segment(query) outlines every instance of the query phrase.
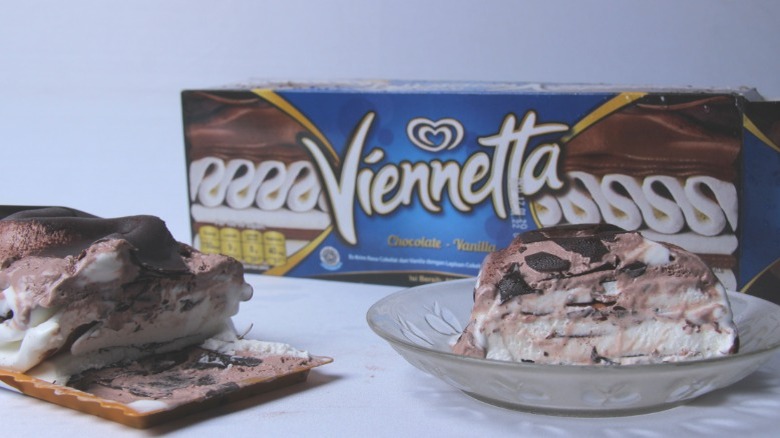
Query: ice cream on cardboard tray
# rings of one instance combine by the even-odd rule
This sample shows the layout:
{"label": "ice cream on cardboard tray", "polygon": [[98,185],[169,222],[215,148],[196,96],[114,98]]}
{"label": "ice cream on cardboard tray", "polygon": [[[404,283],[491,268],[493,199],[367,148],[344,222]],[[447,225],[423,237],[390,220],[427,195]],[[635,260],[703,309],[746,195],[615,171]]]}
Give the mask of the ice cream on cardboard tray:
{"label": "ice cream on cardboard tray", "polygon": [[[90,404],[105,402],[116,410],[115,402],[126,403],[130,414],[167,410],[216,397],[234,397],[236,393],[251,393],[246,388],[293,375],[304,380],[309,369],[329,362],[328,358],[319,358],[285,344],[239,339],[230,321],[242,302],[252,298],[252,288],[244,281],[242,264],[227,256],[202,253],[173,239],[162,220],[152,216],[133,216],[106,220],[74,209],[54,207],[23,209],[5,208],[0,219],[0,370],[3,383],[31,395],[59,403],[46,382],[56,386],[66,396],[71,389]],[[60,403],[81,410],[83,404]]]}

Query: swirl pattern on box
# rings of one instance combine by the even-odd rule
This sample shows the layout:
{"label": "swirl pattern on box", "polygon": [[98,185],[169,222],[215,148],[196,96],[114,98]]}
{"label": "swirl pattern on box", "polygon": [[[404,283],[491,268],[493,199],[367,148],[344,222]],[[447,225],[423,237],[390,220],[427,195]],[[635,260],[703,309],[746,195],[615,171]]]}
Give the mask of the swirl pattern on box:
{"label": "swirl pattern on box", "polygon": [[737,185],[737,164],[740,147],[741,118],[733,100],[723,97],[692,100],[671,95],[651,101],[647,98],[612,113],[579,133],[567,142],[563,169],[568,179],[568,189],[559,193],[547,193],[534,200],[536,218],[541,226],[606,222],[628,230],[637,230],[650,239],[675,244],[699,255],[712,267],[727,287],[736,288],[735,276],[739,201]]}
{"label": "swirl pattern on box", "polygon": [[184,113],[187,120],[185,135],[190,166],[188,176],[195,245],[205,252],[218,252],[233,256],[252,268],[263,270],[285,264],[288,256],[299,251],[328,228],[331,222],[327,204],[315,168],[305,150],[296,143],[298,136],[308,131],[291,117],[253,93],[233,91],[219,92],[196,92],[185,101]]}

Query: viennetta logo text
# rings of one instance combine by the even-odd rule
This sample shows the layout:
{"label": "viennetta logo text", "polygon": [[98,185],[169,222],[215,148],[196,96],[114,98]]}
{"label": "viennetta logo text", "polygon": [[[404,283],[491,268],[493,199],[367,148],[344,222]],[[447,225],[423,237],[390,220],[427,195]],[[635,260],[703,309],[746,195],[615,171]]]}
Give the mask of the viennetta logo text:
{"label": "viennetta logo text", "polygon": [[[535,194],[545,187],[556,191],[564,186],[558,172],[558,163],[562,147],[556,142],[543,143],[527,151],[532,139],[539,136],[567,131],[569,126],[559,123],[538,123],[536,111],[527,111],[519,121],[515,114],[506,114],[497,133],[478,137],[479,148],[462,162],[434,160],[415,162],[385,163],[385,150],[367,145],[367,138],[376,117],[374,112],[365,113],[348,141],[339,165],[333,167],[322,147],[315,139],[305,136],[299,140],[311,155],[319,171],[337,232],[347,243],[356,244],[355,209],[356,204],[368,215],[385,215],[401,207],[410,205],[416,197],[425,210],[434,213],[441,211],[445,193],[456,210],[468,213],[475,206],[484,202],[491,202],[496,215],[503,219],[513,212],[518,196]],[[434,121],[430,132],[435,135],[440,128]],[[435,146],[429,141],[425,149],[431,151]],[[446,142],[451,146],[450,138],[442,130]]]}

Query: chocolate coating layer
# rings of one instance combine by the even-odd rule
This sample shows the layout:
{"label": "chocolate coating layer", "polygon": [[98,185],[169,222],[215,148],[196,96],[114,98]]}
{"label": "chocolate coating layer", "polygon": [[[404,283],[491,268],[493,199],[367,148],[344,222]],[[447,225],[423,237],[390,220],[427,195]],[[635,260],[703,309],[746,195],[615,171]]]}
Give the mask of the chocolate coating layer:
{"label": "chocolate coating layer", "polygon": [[540,252],[526,257],[526,262],[530,268],[540,272],[560,272],[569,269],[571,265],[569,261],[563,259],[555,255],[545,252]]}
{"label": "chocolate coating layer", "polygon": [[596,175],[627,172],[636,176],[663,174],[685,177],[693,175],[709,175],[725,181],[735,181],[741,141],[741,113],[734,98],[727,96],[705,98],[683,95],[668,95],[661,97],[646,98],[609,115],[567,142],[567,155],[564,161],[565,170],[580,170]]}
{"label": "chocolate coating layer", "polygon": [[496,285],[498,291],[502,302],[505,302],[517,296],[535,293],[538,291],[529,286],[525,281],[516,264],[515,264],[510,268],[510,272],[499,281]]}
{"label": "chocolate coating layer", "polygon": [[279,160],[287,163],[308,159],[305,149],[297,144],[297,137],[307,132],[298,122],[254,93],[242,91],[231,91],[211,92],[187,91],[183,98],[183,113],[188,154],[190,162],[208,156],[225,159],[240,158],[248,159],[256,163],[269,159]]}
{"label": "chocolate coating layer", "polygon": [[126,240],[135,248],[134,254],[140,265],[151,270],[169,273],[188,272],[180,252],[187,250],[174,239],[161,219],[153,216],[143,215],[104,219],[75,209],[64,207],[44,207],[18,211],[0,218],[0,267],[6,266],[15,260],[31,255],[64,257],[65,256],[77,256],[92,244],[104,240],[116,238]]}

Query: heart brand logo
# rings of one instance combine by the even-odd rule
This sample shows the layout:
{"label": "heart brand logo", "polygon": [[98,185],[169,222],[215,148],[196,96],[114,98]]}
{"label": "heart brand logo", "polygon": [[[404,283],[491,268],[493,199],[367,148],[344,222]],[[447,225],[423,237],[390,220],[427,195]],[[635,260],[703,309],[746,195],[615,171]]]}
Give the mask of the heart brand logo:
{"label": "heart brand logo", "polygon": [[407,135],[411,142],[420,148],[427,151],[434,152],[453,149],[461,143],[464,133],[462,124],[453,118],[446,118],[435,121],[425,118],[415,118],[410,121],[407,126]]}

